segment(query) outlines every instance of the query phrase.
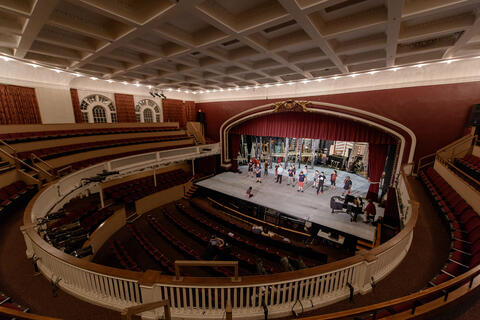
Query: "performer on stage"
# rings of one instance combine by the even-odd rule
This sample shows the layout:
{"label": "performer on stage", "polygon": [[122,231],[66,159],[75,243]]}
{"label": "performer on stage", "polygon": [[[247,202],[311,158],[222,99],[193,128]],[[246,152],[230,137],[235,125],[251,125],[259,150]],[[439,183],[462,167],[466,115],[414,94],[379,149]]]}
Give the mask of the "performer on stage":
{"label": "performer on stage", "polygon": [[318,178],[318,183],[317,190],[316,194],[318,195],[319,191],[323,194],[324,189],[324,185],[326,181],[326,177],[324,173],[325,172],[321,172],[320,176]]}
{"label": "performer on stage", "polygon": [[252,160],[251,158],[248,164],[248,177],[253,176],[253,168],[254,164]]}
{"label": "performer on stage", "polygon": [[338,174],[337,176],[337,172],[335,169],[331,175],[330,180],[331,178],[331,186],[334,191],[336,188],[336,181]]}
{"label": "performer on stage", "polygon": [[304,192],[303,188],[304,184],[304,183],[306,179],[305,174],[304,176],[303,171],[300,171],[298,179],[298,187],[299,187],[297,191],[298,192]]}
{"label": "performer on stage", "polygon": [[256,165],[255,171],[256,179],[256,183],[261,183],[261,172],[260,163]]}
{"label": "performer on stage", "polygon": [[280,163],[277,171],[277,178],[276,183],[277,181],[280,185],[282,182],[283,172],[283,168],[281,164]]}
{"label": "performer on stage", "polygon": [[342,196],[346,195],[345,194],[346,191],[348,195],[351,193],[352,183],[352,182],[349,176],[348,175],[344,181],[344,191],[342,192]]}
{"label": "performer on stage", "polygon": [[364,220],[365,224],[369,222],[369,220],[375,221],[376,211],[375,205],[374,205],[372,199],[368,200],[368,203],[365,209]]}
{"label": "performer on stage", "polygon": [[[314,183],[313,188],[317,189],[318,191],[318,186],[319,182],[318,177],[319,179],[319,174],[318,170],[315,170],[313,179]],[[318,192],[317,193],[318,195]]]}
{"label": "performer on stage", "polygon": [[265,159],[264,164],[264,176],[267,176],[268,174],[268,161],[269,160]]}
{"label": "performer on stage", "polygon": [[294,187],[294,183],[295,169],[294,165],[290,165],[290,166],[287,173],[288,173],[288,177],[287,186],[291,184],[292,186],[293,187]]}
{"label": "performer on stage", "polygon": [[308,167],[306,164],[304,168],[303,172],[304,170],[305,179],[305,183],[309,182],[308,181]]}
{"label": "performer on stage", "polygon": [[254,189],[250,186],[247,190],[245,196],[247,199],[253,197],[252,189]]}

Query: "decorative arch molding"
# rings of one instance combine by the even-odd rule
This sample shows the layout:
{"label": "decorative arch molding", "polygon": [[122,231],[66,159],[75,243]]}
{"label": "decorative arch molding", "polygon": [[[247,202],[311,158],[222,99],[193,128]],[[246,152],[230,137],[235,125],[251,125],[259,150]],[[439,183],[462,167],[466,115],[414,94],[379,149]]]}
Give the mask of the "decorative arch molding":
{"label": "decorative arch molding", "polygon": [[279,112],[310,112],[321,113],[360,122],[388,133],[400,140],[399,159],[396,164],[395,171],[398,175],[402,163],[412,163],[416,145],[416,137],[412,130],[398,122],[377,114],[367,111],[342,105],[323,102],[307,101],[286,100],[255,107],[244,111],[228,119],[221,125],[220,129],[221,161],[223,166],[230,166],[231,162],[228,136],[232,128],[242,123],[251,119]]}
{"label": "decorative arch molding", "polygon": [[107,123],[117,122],[117,115],[115,106],[112,100],[105,96],[100,94],[92,94],[85,97],[80,103],[80,108],[83,122],[94,123],[94,118],[93,109],[98,106],[103,108],[105,112],[106,120]]}
{"label": "decorative arch molding", "polygon": [[151,111],[153,115],[152,120],[154,120],[150,122],[161,122],[161,110],[159,106],[154,100],[150,99],[141,99],[143,100],[139,100],[135,106],[135,110],[136,118],[137,122],[149,122],[151,121],[146,121],[144,114],[145,110],[149,110]]}

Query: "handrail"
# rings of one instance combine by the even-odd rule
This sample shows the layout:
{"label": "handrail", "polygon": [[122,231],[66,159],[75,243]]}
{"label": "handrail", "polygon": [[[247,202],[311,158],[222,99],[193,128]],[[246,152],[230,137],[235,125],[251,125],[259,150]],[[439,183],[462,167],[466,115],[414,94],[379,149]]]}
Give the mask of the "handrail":
{"label": "handrail", "polygon": [[[439,156],[438,155],[438,160],[448,168],[452,171],[456,171],[460,174],[464,176],[465,177],[459,177],[465,180],[467,180],[463,178],[466,178],[473,183],[476,187],[475,191],[476,191],[480,190],[480,181],[479,181],[472,177],[472,176],[456,166],[451,161],[447,160],[444,159]],[[469,187],[473,187],[468,181],[467,182],[469,185]]]}
{"label": "handrail", "polygon": [[232,211],[240,215],[258,222],[269,225],[276,228],[286,231],[298,234],[304,236],[310,237],[311,235],[306,233],[276,225],[266,221],[260,220],[256,218],[250,216],[231,208],[224,205],[213,199],[209,197],[208,198],[209,200],[222,207],[230,211]]}
{"label": "handrail", "polygon": [[55,178],[55,175],[51,173],[39,166],[35,165],[35,164],[33,160],[34,155],[36,157],[42,161],[44,161],[39,158],[35,154],[31,153],[31,158],[33,166],[34,166],[40,171],[48,176],[52,178]]}
{"label": "handrail", "polygon": [[34,152],[30,153],[31,157],[32,157],[38,160],[42,163],[49,167],[50,169],[55,170],[55,168],[42,159],[34,153],[32,153]]}
{"label": "handrail", "polygon": [[[379,303],[367,306],[326,314],[315,316],[300,318],[303,320],[323,320],[336,319],[363,314],[368,312],[372,312],[384,309],[389,307],[393,307],[397,305],[416,301],[429,296],[436,296],[435,293],[441,293],[444,295],[447,290],[467,280],[468,280],[470,289],[473,284],[473,280],[480,274],[480,265],[479,265],[463,274],[438,285],[403,297],[393,299]],[[475,288],[479,286],[479,283]]]}
{"label": "handrail", "polygon": [[131,320],[133,316],[138,314],[144,312],[159,308],[160,307],[164,307],[164,319],[167,320],[171,320],[170,307],[170,302],[168,299],[164,300],[163,300],[155,302],[147,303],[123,309],[121,312],[121,319],[124,320]]}
{"label": "handrail", "polygon": [[27,313],[17,310],[9,308],[3,307],[0,304],[0,315],[6,315],[11,316],[18,319],[22,319],[41,320],[61,320],[60,318],[56,318],[52,317],[44,316],[28,313]]}
{"label": "handrail", "polygon": [[0,139],[0,143],[1,143],[7,147],[14,152],[15,155],[17,153],[16,149],[5,142],[4,140]]}
{"label": "handrail", "polygon": [[467,135],[463,137],[457,140],[456,140],[449,144],[438,150],[437,149],[437,153],[445,151],[456,145],[464,142],[470,140],[476,139],[477,136],[469,135]]}
{"label": "handrail", "polygon": [[175,260],[175,281],[181,281],[184,279],[180,275],[180,268],[183,267],[234,267],[234,277],[232,278],[232,282],[237,282],[241,280],[239,276],[238,267],[238,261],[221,261],[199,260]]}
{"label": "handrail", "polygon": [[422,165],[422,161],[431,157],[433,157],[433,159],[436,155],[436,153],[433,153],[426,155],[420,158],[418,161],[416,173],[417,173],[424,167],[425,167],[434,162],[434,160],[425,164]]}
{"label": "handrail", "polygon": [[2,149],[0,149],[0,153],[1,152],[5,154],[12,159],[19,162],[20,163],[30,169],[36,172],[37,173],[39,173],[39,170],[29,165],[22,160],[17,157],[10,154],[4,150]]}

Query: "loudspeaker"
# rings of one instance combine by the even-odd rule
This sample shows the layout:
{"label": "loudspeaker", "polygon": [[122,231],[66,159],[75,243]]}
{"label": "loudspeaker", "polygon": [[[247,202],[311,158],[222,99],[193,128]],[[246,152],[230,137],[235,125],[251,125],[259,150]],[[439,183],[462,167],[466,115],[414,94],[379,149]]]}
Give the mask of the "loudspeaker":
{"label": "loudspeaker", "polygon": [[469,119],[468,120],[468,126],[479,126],[480,124],[480,104],[475,104],[472,108]]}

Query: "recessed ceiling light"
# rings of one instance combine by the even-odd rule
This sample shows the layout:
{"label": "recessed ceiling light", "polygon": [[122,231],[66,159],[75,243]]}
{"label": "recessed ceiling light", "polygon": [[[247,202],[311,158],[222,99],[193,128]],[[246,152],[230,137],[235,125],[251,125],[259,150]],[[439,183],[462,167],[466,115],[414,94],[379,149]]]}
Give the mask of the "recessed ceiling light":
{"label": "recessed ceiling light", "polygon": [[113,80],[109,79],[108,78],[107,82],[110,83],[115,82]]}
{"label": "recessed ceiling light", "polygon": [[179,88],[175,91],[180,92],[181,92],[181,89]]}
{"label": "recessed ceiling light", "polygon": [[172,88],[168,88],[168,89],[166,90],[170,92],[174,90]]}
{"label": "recessed ceiling light", "polygon": [[421,68],[427,64],[418,64],[416,65],[415,66],[415,67],[420,68]]}
{"label": "recessed ceiling light", "polygon": [[254,88],[255,89],[261,88],[260,87],[259,85],[255,85]]}
{"label": "recessed ceiling light", "polygon": [[235,90],[238,91],[240,90],[240,87],[236,87]]}
{"label": "recessed ceiling light", "polygon": [[222,88],[218,90],[221,92],[223,92],[225,90]]}
{"label": "recessed ceiling light", "polygon": [[61,73],[62,71],[58,69],[53,69],[53,71],[55,71],[57,73]]}
{"label": "recessed ceiling light", "polygon": [[307,80],[303,80],[302,83],[305,84],[309,83],[311,81]]}
{"label": "recessed ceiling light", "polygon": [[35,64],[28,64],[31,66],[35,68],[38,68],[39,66]]}
{"label": "recessed ceiling light", "polygon": [[81,77],[83,75],[76,73],[75,72],[74,76],[79,77]]}
{"label": "recessed ceiling light", "polygon": [[448,64],[449,64],[455,61],[458,61],[455,59],[450,59],[442,62]]}
{"label": "recessed ceiling light", "polygon": [[318,82],[320,82],[324,80],[323,78],[319,78],[315,80]]}
{"label": "recessed ceiling light", "polygon": [[207,90],[204,92],[209,93],[210,93],[210,90]]}
{"label": "recessed ceiling light", "polygon": [[336,76],[332,78],[332,79],[336,80],[340,77]]}
{"label": "recessed ceiling light", "polygon": [[125,81],[121,82],[125,85],[127,85],[129,83]]}
{"label": "recessed ceiling light", "polygon": [[373,75],[379,71],[370,71],[369,74],[372,75]]}
{"label": "recessed ceiling light", "polygon": [[357,74],[351,74],[350,77],[354,78],[355,77],[359,75]]}
{"label": "recessed ceiling light", "polygon": [[140,87],[140,84],[138,83],[135,84],[136,87]]}
{"label": "recessed ceiling light", "polygon": [[191,92],[195,95],[198,93],[195,91]]}
{"label": "recessed ceiling light", "polygon": [[288,82],[287,85],[294,85],[294,82]]}
{"label": "recessed ceiling light", "polygon": [[232,88],[228,88],[228,91],[232,91]]}
{"label": "recessed ceiling light", "polygon": [[395,72],[399,70],[401,68],[396,67],[391,69],[390,70]]}
{"label": "recessed ceiling light", "polygon": [[12,60],[14,60],[10,58],[5,56],[1,56],[2,59],[7,62]]}
{"label": "recessed ceiling light", "polygon": [[276,83],[275,86],[282,86],[284,84],[282,83]]}
{"label": "recessed ceiling light", "polygon": [[265,88],[268,88],[272,85],[267,84],[264,85]]}
{"label": "recessed ceiling light", "polygon": [[204,91],[202,90],[200,91],[198,92],[200,93],[204,93]]}
{"label": "recessed ceiling light", "polygon": [[98,78],[94,77],[90,77],[91,80],[98,80]]}

